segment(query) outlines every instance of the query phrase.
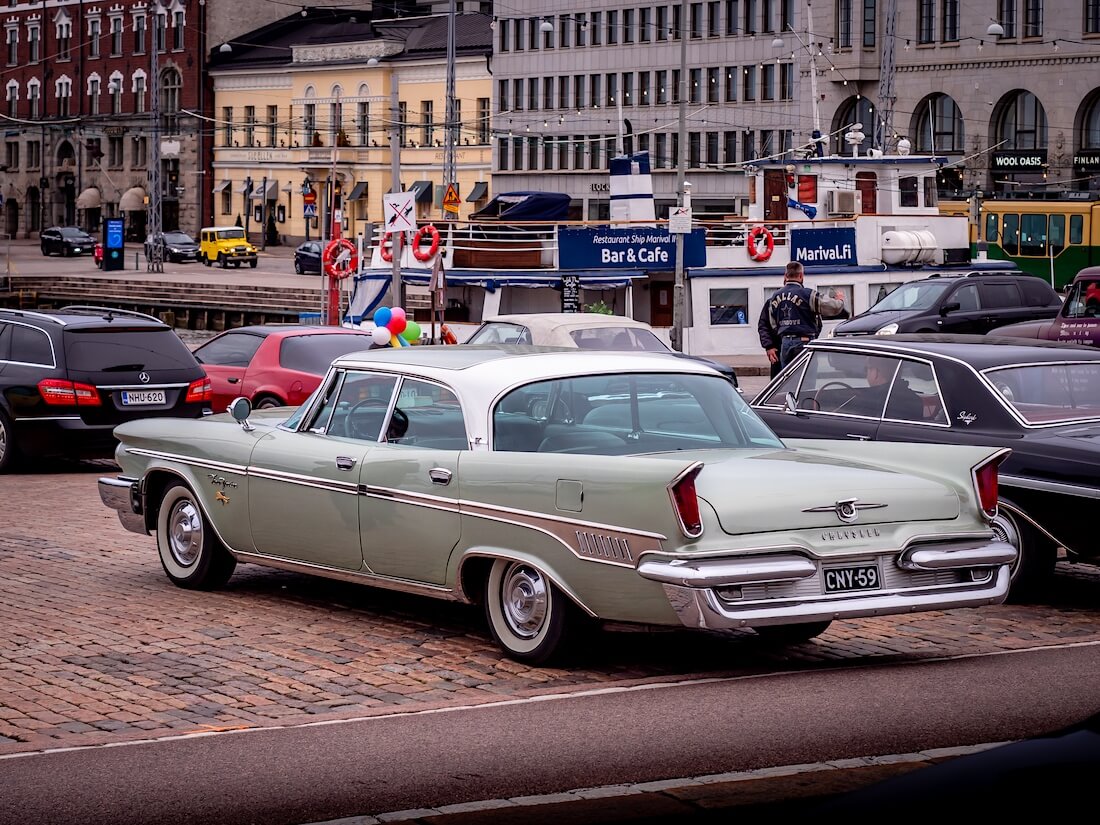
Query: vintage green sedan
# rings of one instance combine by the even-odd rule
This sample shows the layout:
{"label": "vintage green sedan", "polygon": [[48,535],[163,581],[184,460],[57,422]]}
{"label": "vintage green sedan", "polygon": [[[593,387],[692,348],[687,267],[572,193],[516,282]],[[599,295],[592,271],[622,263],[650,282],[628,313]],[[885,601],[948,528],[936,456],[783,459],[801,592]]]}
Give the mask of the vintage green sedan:
{"label": "vintage green sedan", "polygon": [[1001,603],[1006,595],[1014,548],[995,540],[989,523],[997,502],[997,466],[1008,450],[977,447],[814,441],[781,443],[721,375],[703,365],[657,354],[467,346],[383,349],[341,357],[303,406],[253,412],[242,397],[224,414],[197,420],[144,419],[117,427],[119,476],[99,479],[100,495],[130,531],[155,534],[161,562],[171,582],[200,591],[225,585],[239,561],[483,605],[492,634],[509,656],[539,664],[562,654],[595,620],[711,629],[750,628],[788,644],[820,634],[832,620]]}

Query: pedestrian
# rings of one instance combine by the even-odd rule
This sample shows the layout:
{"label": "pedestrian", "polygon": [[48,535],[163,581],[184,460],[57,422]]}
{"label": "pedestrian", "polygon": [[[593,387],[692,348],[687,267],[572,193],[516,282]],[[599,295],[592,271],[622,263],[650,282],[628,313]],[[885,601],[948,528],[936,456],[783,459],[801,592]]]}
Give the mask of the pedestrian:
{"label": "pedestrian", "polygon": [[780,369],[786,366],[794,359],[807,343],[819,335],[822,327],[822,317],[834,317],[844,310],[843,295],[836,290],[831,297],[804,286],[804,270],[801,263],[793,261],[787,264],[784,276],[784,284],[765,305],[759,325],[766,329],[767,336],[760,334],[761,344],[768,353],[769,361],[775,363],[777,358]]}

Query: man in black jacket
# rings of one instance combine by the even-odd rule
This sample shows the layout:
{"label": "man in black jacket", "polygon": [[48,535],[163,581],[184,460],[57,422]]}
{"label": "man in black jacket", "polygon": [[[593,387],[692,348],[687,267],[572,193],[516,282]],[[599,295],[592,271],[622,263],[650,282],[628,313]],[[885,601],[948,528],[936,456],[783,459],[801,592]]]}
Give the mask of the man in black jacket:
{"label": "man in black jacket", "polygon": [[786,267],[783,286],[765,303],[758,325],[760,342],[773,366],[778,363],[780,369],[791,362],[808,342],[819,335],[822,327],[822,316],[836,316],[844,310],[843,297],[838,291],[829,297],[804,286],[804,270],[801,263],[792,261]]}

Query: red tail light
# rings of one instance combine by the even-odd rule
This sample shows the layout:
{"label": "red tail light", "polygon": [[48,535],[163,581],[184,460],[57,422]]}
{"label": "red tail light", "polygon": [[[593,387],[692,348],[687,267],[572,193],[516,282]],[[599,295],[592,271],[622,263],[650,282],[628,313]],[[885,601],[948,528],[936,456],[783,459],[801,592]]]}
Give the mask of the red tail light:
{"label": "red tail light", "polygon": [[701,462],[693,465],[678,477],[669,487],[669,492],[680,527],[685,536],[695,538],[701,535],[703,530],[695,481],[704,466]]}
{"label": "red tail light", "polygon": [[1008,450],[1003,453],[999,454],[973,470],[975,489],[980,508],[987,517],[991,518],[996,514],[998,502],[998,470],[1000,463],[1008,456]]}
{"label": "red tail light", "polygon": [[212,385],[209,377],[203,377],[190,383],[185,398],[185,403],[191,403],[208,402],[212,400]]}
{"label": "red tail light", "polygon": [[40,395],[48,406],[101,406],[101,399],[97,390],[94,386],[60,379],[44,379],[37,384]]}

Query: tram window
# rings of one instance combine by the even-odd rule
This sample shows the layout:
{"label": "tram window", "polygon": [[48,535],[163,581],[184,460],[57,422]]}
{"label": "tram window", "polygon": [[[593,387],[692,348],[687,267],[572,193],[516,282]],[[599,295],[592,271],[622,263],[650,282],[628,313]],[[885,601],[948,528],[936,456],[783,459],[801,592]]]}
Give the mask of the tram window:
{"label": "tram window", "polygon": [[1050,215],[1049,220],[1049,237],[1052,250],[1051,254],[1058,254],[1065,248],[1065,215]]}
{"label": "tram window", "polygon": [[998,238],[998,226],[999,216],[996,214],[987,214],[985,224],[985,240],[989,242],[996,242]]}
{"label": "tram window", "polygon": [[1004,214],[1003,219],[1002,240],[1001,245],[1004,251],[1011,255],[1015,255],[1019,254],[1019,224],[1020,216],[1016,214]]}
{"label": "tram window", "polygon": [[1025,214],[1021,216],[1020,233],[1020,255],[1027,256],[1045,257],[1047,253],[1047,214]]}
{"label": "tram window", "polygon": [[910,175],[899,179],[900,197],[900,207],[919,207],[918,178]]}
{"label": "tram window", "polygon": [[1071,244],[1081,244],[1083,241],[1083,215],[1070,215],[1070,235],[1069,239]]}

